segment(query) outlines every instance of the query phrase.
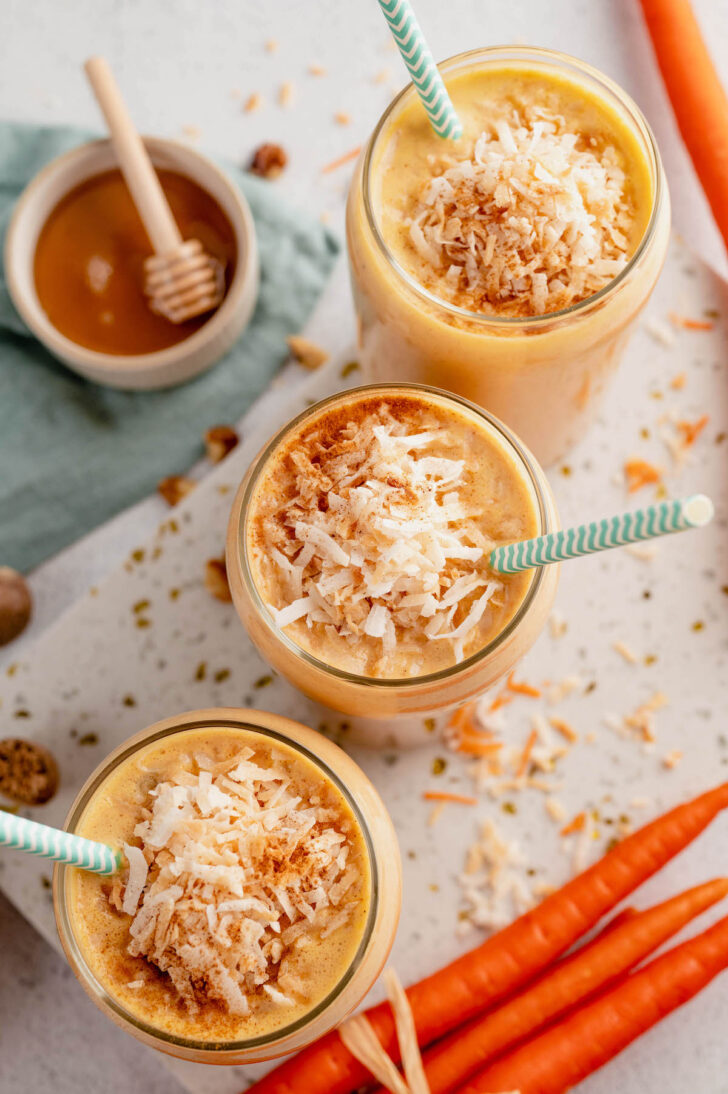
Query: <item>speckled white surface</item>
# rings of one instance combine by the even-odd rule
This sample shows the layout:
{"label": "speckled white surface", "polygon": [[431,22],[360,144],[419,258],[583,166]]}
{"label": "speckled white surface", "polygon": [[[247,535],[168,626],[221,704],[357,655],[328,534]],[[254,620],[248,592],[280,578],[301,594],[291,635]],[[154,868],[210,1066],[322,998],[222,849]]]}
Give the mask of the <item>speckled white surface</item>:
{"label": "speckled white surface", "polygon": [[[690,463],[669,485],[674,492],[711,491],[719,507],[712,529],[666,542],[655,560],[647,565],[622,552],[574,564],[564,571],[557,603],[570,628],[557,643],[545,635],[522,668],[529,681],[577,671],[598,687],[562,710],[584,735],[594,730],[598,744],[577,746],[564,766],[563,801],[572,812],[611,793],[616,815],[639,793],[664,806],[720,777],[726,757],[719,740],[726,687],[726,515],[725,448],[714,437],[728,423],[724,332],[679,335],[672,351],[640,332],[591,437],[573,456],[570,475],[553,474],[564,521],[620,509],[626,499],[612,478],[632,451],[668,462],[660,441],[639,436],[671,405],[692,419],[709,407],[712,420]],[[95,114],[75,66],[91,51],[107,52],[145,129],[178,135],[183,125],[199,125],[204,146],[244,159],[261,139],[280,140],[291,154],[291,166],[278,185],[291,199],[340,225],[347,170],[320,179],[318,167],[361,141],[387,99],[390,83],[373,84],[373,75],[388,68],[393,87],[403,80],[375,5],[276,0],[275,6],[225,2],[205,10],[184,0],[147,3],[78,0],[62,12],[48,0],[37,0],[29,18],[27,4],[6,0],[9,33],[0,70],[0,109],[8,117],[93,123]],[[100,581],[167,516],[157,498],[144,502],[34,574],[37,615],[29,634],[2,658],[23,665],[0,688],[2,733],[18,730],[49,740],[64,759],[65,797],[49,808],[60,816],[73,786],[117,739],[175,708],[247,699],[315,721],[316,714],[284,686],[249,688],[264,672],[230,610],[211,602],[199,585],[201,563],[221,545],[226,500],[214,488],[247,459],[242,451],[184,506],[190,517],[154,565],[121,572],[47,634],[43,631],[86,587]],[[98,1017],[58,960],[9,913],[2,918],[2,946],[15,952],[0,981],[0,1019],[5,1087],[57,1092],[84,1089],[168,1091],[171,1085],[159,1061]],[[476,0],[418,0],[421,20],[442,56],[476,43],[520,40],[570,50],[605,69],[635,94],[656,130],[670,178],[678,227],[718,266],[724,259],[673,125],[632,0],[599,3],[571,0],[484,9]],[[434,744],[416,753],[356,753],[380,786],[398,824],[407,869],[405,912],[393,959],[405,979],[416,978],[466,945],[455,937],[456,896],[452,877],[474,832],[474,812],[448,809],[432,829],[419,793],[427,785],[469,790],[457,759],[438,780],[428,778],[433,757],[444,752]],[[723,980],[583,1087],[592,1094],[654,1090],[675,1094],[694,1087],[712,1094],[726,1094],[728,988]],[[661,319],[670,307],[691,314],[726,305],[724,288],[681,252],[673,255],[650,310]],[[517,816],[503,816],[501,825],[521,838],[530,859],[557,882],[569,869],[539,797],[520,796]],[[644,899],[656,898],[721,870],[728,827],[724,819],[646,889]],[[600,722],[605,711],[629,711],[659,687],[669,695],[670,705],[658,714],[658,746],[652,755],[614,737]],[[49,938],[53,937],[47,897],[37,871],[13,866],[5,853],[2,885]],[[345,360],[351,317],[342,267],[318,322],[322,337]],[[696,5],[708,28],[717,61],[726,63],[728,9],[703,0]],[[268,433],[304,379],[295,371],[253,418]],[[239,1091],[241,1076],[216,1069],[185,1071],[184,1080],[196,1091]],[[626,665],[610,647],[618,638],[658,660],[648,668]],[[528,701],[509,707],[509,732],[519,744],[528,733]],[[231,90],[263,92],[268,104],[257,114],[243,115]],[[132,626],[130,606],[146,596],[153,601],[148,630]],[[274,104],[281,81],[294,81],[297,102],[287,111]],[[683,747],[687,757],[673,773],[661,769],[662,754]],[[685,366],[690,378],[684,392],[671,392],[667,380]],[[34,1048],[46,1014],[54,1030],[41,1055]],[[339,55],[345,27],[359,44],[355,57]],[[173,615],[164,603],[167,587],[185,584]],[[100,735],[99,746],[80,746],[70,730]],[[352,114],[351,126],[335,126],[331,115],[340,108]],[[311,60],[327,66],[326,78],[306,74]],[[209,662],[206,681],[192,679],[201,661]],[[262,49],[269,36],[281,44],[276,54]],[[213,674],[227,667],[231,676],[216,683]],[[16,710],[29,710],[30,719],[13,719]],[[122,705],[130,693],[137,707]]]}

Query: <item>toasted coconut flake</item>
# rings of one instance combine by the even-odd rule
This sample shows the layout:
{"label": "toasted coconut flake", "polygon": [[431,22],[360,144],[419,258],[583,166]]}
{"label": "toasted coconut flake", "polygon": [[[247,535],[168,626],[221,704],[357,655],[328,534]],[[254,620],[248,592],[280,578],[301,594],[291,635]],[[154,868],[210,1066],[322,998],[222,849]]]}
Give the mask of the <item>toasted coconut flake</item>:
{"label": "toasted coconut flake", "polygon": [[553,312],[584,299],[599,291],[625,267],[630,252],[629,235],[634,213],[625,175],[613,145],[601,147],[565,129],[563,119],[539,105],[495,122],[495,132],[482,132],[466,157],[455,159],[449,152],[433,162],[433,174],[422,187],[415,212],[408,225],[412,247],[437,279],[438,292],[459,305],[486,313],[507,310],[533,315]]}
{"label": "toasted coconut flake", "polygon": [[349,860],[348,832],[329,807],[300,795],[283,759],[273,752],[270,766],[258,766],[250,749],[244,749],[225,763],[213,764],[201,756],[150,790],[143,818],[133,831],[142,846],[123,846],[130,866],[121,909],[130,916],[128,951],[166,972],[189,1013],[195,1013],[206,1001],[214,1000],[235,1016],[249,1013],[252,995],[262,990],[280,1006],[290,1006],[300,988],[290,967],[290,948],[308,941],[315,944],[349,922],[356,897],[350,894],[360,874]]}
{"label": "toasted coconut flake", "polygon": [[393,969],[389,968],[383,973],[388,996],[394,1017],[398,1043],[406,1080],[411,1094],[430,1094],[430,1089],[425,1073],[412,1011],[409,1001],[400,981]]}
{"label": "toasted coconut flake", "polygon": [[381,642],[382,664],[405,641],[415,646],[422,638],[450,642],[455,661],[464,659],[470,642],[504,588],[488,569],[488,541],[483,533],[481,513],[467,513],[461,496],[466,485],[464,461],[439,455],[452,449],[450,433],[437,422],[420,429],[394,418],[386,404],[343,427],[324,443],[314,437],[311,449],[291,454],[292,492],[262,524],[266,555],[280,575],[271,611],[280,628],[304,619],[307,626],[328,626],[352,646],[364,637]]}

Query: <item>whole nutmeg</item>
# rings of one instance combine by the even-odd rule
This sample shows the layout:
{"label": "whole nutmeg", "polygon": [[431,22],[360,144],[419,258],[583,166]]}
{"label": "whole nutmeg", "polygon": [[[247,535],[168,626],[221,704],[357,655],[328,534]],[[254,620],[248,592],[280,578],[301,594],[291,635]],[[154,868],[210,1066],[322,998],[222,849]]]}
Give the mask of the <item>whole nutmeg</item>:
{"label": "whole nutmeg", "polygon": [[57,764],[51,753],[44,747],[34,742],[18,738],[0,739],[0,792],[13,800],[32,806],[47,803],[54,795],[58,786],[59,776]]}
{"label": "whole nutmeg", "polygon": [[7,644],[20,635],[26,627],[31,617],[32,611],[32,599],[29,587],[22,575],[10,567],[2,566],[0,570],[0,646]]}

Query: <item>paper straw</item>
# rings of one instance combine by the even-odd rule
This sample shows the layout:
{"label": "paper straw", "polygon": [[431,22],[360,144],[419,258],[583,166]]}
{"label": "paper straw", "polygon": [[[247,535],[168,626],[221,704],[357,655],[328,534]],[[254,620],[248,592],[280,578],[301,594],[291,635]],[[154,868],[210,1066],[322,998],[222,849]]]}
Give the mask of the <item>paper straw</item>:
{"label": "paper straw", "polygon": [[463,128],[408,0],[379,0],[380,5],[419,96],[434,130],[440,137],[456,139],[462,135]]}
{"label": "paper straw", "polygon": [[121,868],[121,854],[105,844],[74,835],[0,810],[0,845],[11,847],[47,859],[78,867],[97,874],[108,875],[116,873]]}
{"label": "paper straw", "polygon": [[501,547],[492,551],[489,562],[492,568],[501,573],[515,573],[547,564],[564,561],[628,544],[651,539],[707,524],[713,517],[714,509],[711,500],[703,495],[696,495],[683,500],[667,501],[642,509]]}

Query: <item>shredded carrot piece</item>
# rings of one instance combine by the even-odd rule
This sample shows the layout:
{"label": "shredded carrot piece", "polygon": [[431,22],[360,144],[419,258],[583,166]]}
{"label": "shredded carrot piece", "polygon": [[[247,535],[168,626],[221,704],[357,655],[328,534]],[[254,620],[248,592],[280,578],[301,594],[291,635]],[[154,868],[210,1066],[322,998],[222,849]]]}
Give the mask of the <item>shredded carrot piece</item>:
{"label": "shredded carrot piece", "polygon": [[513,671],[507,679],[506,687],[512,692],[536,698],[541,697],[541,690],[525,683],[515,681]]}
{"label": "shredded carrot piece", "polygon": [[474,797],[441,791],[427,791],[423,793],[423,799],[427,801],[446,803],[453,803],[467,805],[476,805],[478,800]]}
{"label": "shredded carrot piece", "polygon": [[502,742],[483,740],[467,735],[461,739],[458,745],[458,751],[465,754],[481,757],[493,756],[503,747]]}
{"label": "shredded carrot piece", "polygon": [[687,330],[704,331],[708,331],[714,329],[715,323],[710,320],[703,320],[682,316],[671,311],[669,314],[670,321],[676,326]]}
{"label": "shredded carrot piece", "polygon": [[574,819],[561,829],[561,835],[564,836],[583,830],[585,826],[587,817],[585,812],[581,812],[574,817]]}
{"label": "shredded carrot piece", "polygon": [[538,738],[535,728],[531,732],[521,755],[520,761],[515,774],[518,779],[526,773],[533,748]]}
{"label": "shredded carrot piece", "polygon": [[333,171],[351,161],[357,158],[361,150],[361,146],[357,146],[342,156],[326,165],[321,169],[321,173],[328,173]]}
{"label": "shredded carrot piece", "polygon": [[627,461],[624,466],[624,471],[629,493],[633,493],[647,485],[660,482],[663,474],[662,470],[642,459],[635,458]]}
{"label": "shredded carrot piece", "polygon": [[458,730],[465,730],[476,731],[473,722],[473,716],[476,704],[472,702],[464,705],[456,709],[452,715],[448,723],[449,727]]}
{"label": "shredded carrot piece", "polygon": [[568,741],[572,743],[578,741],[578,735],[574,729],[563,719],[554,716],[549,719],[550,725]]}
{"label": "shredded carrot piece", "polygon": [[691,447],[709,422],[709,415],[705,414],[694,422],[684,421],[677,422],[676,426],[682,436],[685,447]]}
{"label": "shredded carrot piece", "polygon": [[681,372],[674,377],[670,383],[671,390],[682,390],[685,386],[687,380],[687,376],[685,372]]}
{"label": "shredded carrot piece", "polygon": [[513,697],[509,695],[504,691],[497,695],[488,708],[488,712],[491,713],[509,704],[513,701]]}

